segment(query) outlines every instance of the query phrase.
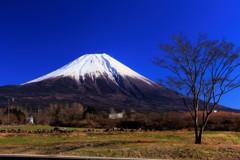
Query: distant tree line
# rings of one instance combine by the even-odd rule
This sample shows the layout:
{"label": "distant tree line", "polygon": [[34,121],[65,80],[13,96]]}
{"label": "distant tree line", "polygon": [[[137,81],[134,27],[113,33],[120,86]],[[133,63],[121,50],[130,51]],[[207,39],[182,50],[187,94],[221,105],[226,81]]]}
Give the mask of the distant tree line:
{"label": "distant tree line", "polygon": [[[93,106],[85,106],[81,104],[77,103],[71,104],[52,104],[48,107],[41,108],[36,110],[20,107],[15,106],[10,108],[4,108],[0,109],[0,124],[5,125],[9,124],[14,125],[25,124],[29,123],[25,120],[32,114],[34,118],[34,123],[37,125],[46,125],[59,126],[72,127],[95,128],[102,128],[109,129],[117,127],[117,128],[130,129],[155,130],[194,130],[193,125],[192,117],[186,112],[170,112],[160,113],[146,112],[142,113],[131,110],[125,112],[123,119],[110,119],[109,116],[110,110],[109,112],[103,111],[99,111]],[[234,131],[240,131],[240,113],[228,112],[220,112],[215,113],[210,117],[206,130]],[[200,117],[202,113],[200,111],[199,115]]]}

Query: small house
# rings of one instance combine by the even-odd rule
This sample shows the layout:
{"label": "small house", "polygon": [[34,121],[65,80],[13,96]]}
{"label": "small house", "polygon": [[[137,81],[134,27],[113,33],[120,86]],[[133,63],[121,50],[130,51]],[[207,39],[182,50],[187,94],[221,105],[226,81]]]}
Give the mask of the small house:
{"label": "small house", "polygon": [[26,118],[26,123],[29,124],[34,125],[34,119],[33,115],[30,115],[30,116]]}
{"label": "small house", "polygon": [[122,119],[124,114],[124,112],[120,112],[122,113],[110,113],[109,116],[110,119]]}

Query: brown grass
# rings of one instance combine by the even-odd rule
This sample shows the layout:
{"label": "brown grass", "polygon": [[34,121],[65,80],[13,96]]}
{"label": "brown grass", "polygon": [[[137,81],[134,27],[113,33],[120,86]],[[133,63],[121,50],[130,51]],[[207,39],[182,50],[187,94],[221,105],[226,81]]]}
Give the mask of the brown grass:
{"label": "brown grass", "polygon": [[203,139],[203,144],[199,145],[194,145],[194,136],[193,132],[184,131],[148,132],[95,132],[93,131],[89,132],[79,131],[81,132],[76,132],[64,134],[57,133],[53,134],[0,134],[0,153],[9,154],[9,153],[16,154],[30,154],[53,155],[91,156],[108,157],[156,158],[171,159],[209,159],[213,160],[222,159],[222,160],[226,159],[235,160],[240,159],[240,132],[205,132]]}

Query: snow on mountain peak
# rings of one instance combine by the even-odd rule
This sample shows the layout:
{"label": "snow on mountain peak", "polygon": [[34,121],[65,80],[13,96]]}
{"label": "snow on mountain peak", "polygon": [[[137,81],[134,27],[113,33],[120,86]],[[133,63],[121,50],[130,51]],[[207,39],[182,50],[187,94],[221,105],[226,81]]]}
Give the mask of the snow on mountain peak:
{"label": "snow on mountain peak", "polygon": [[140,79],[151,85],[151,81],[139,74],[129,68],[105,53],[101,53],[103,54],[86,54],[80,57],[68,64],[59,69],[52,72],[48,74],[28,82],[26,83],[31,83],[40,81],[53,78],[60,77],[71,77],[77,81],[79,81],[80,76],[84,79],[86,75],[87,75],[93,78],[93,77],[106,76],[112,80],[117,83],[115,79],[115,78],[119,76],[126,77],[131,77]]}

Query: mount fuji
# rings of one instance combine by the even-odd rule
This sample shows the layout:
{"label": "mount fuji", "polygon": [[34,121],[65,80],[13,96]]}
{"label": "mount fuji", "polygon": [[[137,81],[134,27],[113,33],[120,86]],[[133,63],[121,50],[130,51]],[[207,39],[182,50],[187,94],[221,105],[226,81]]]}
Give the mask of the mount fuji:
{"label": "mount fuji", "polygon": [[108,55],[104,53],[102,54],[87,54],[82,56],[68,64],[48,74],[20,85],[11,85],[0,87],[0,107],[6,106],[7,99],[10,97],[15,97],[15,103],[21,105],[30,105],[34,107],[43,106],[47,106],[52,103],[81,103],[85,105],[92,105],[101,110],[108,110],[113,107],[118,110],[127,109],[125,110],[134,109],[140,111],[164,111],[185,110],[181,100],[174,92],[166,88],[155,83],[134,71]]}
{"label": "mount fuji", "polygon": [[113,82],[118,85],[120,81],[121,78],[126,78],[130,77],[141,80],[145,82],[150,85],[151,85],[151,81],[139,74],[129,68],[108,55],[104,53],[102,54],[87,54],[82,56],[70,63],[57,70],[50,73],[46,75],[28,82],[25,84],[32,83],[42,81],[47,79],[51,79],[59,77],[70,77],[78,82],[84,82],[86,78],[90,78],[94,81],[96,82],[96,79],[100,77],[105,78],[106,80],[110,79]]}

